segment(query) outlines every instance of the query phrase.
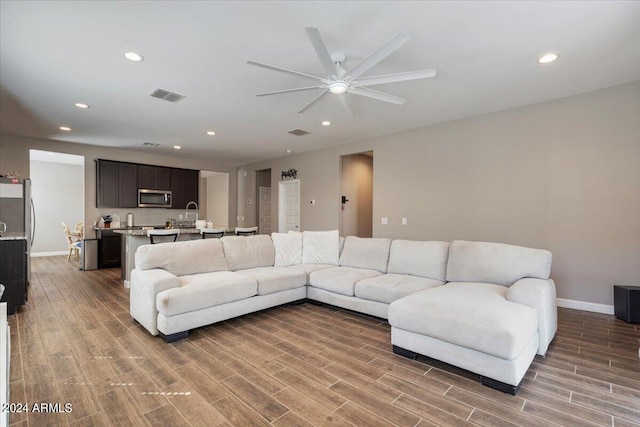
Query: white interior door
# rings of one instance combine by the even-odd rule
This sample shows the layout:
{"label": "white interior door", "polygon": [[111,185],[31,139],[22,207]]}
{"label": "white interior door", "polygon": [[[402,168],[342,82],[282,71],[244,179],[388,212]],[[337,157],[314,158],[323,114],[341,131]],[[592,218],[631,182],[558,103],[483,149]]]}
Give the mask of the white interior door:
{"label": "white interior door", "polygon": [[259,186],[259,234],[271,234],[271,188],[269,187]]}
{"label": "white interior door", "polygon": [[278,197],[279,201],[278,212],[278,226],[279,232],[300,231],[300,180],[292,180],[290,181],[283,181],[279,182],[279,190]]}

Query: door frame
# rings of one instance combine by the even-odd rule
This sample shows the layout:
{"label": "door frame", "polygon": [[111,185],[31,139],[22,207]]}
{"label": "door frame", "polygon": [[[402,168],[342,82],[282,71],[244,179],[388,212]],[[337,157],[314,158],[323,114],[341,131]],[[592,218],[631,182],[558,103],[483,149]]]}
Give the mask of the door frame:
{"label": "door frame", "polygon": [[291,180],[283,181],[278,182],[278,232],[288,232],[285,228],[285,207],[286,201],[283,196],[286,191],[283,191],[286,186],[290,186],[296,184],[298,191],[298,201],[297,218],[298,230],[300,230],[300,179]]}
{"label": "door frame", "polygon": [[[259,226],[258,234],[264,234],[264,230],[263,211],[264,210],[263,195],[268,191],[269,200],[271,201],[271,187],[259,186],[258,189],[258,228]],[[269,231],[269,235],[271,232],[273,211],[273,207],[271,206],[269,217],[270,221],[268,225]]]}

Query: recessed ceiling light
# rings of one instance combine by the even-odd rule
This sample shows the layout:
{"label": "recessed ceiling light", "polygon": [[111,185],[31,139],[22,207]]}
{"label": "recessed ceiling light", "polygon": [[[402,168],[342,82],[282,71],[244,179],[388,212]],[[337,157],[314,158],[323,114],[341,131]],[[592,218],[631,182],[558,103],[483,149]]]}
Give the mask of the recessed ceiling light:
{"label": "recessed ceiling light", "polygon": [[59,129],[63,131],[71,131],[71,128],[66,126],[60,126]]}
{"label": "recessed ceiling light", "polygon": [[75,103],[74,105],[78,108],[82,109],[86,109],[90,108],[89,105],[82,103]]}
{"label": "recessed ceiling light", "polygon": [[177,150],[180,150],[182,147],[178,145],[174,145],[173,148]]}
{"label": "recessed ceiling light", "polygon": [[135,62],[140,62],[144,60],[144,57],[134,52],[127,52],[123,55],[129,60]]}
{"label": "recessed ceiling light", "polygon": [[330,126],[331,124],[331,122],[329,121],[323,121],[320,123],[324,126]]}
{"label": "recessed ceiling light", "polygon": [[544,64],[549,63],[555,61],[558,57],[558,55],[553,53],[548,53],[550,54],[546,54],[539,58],[537,62],[541,64]]}
{"label": "recessed ceiling light", "polygon": [[294,152],[290,149],[288,149],[284,152],[287,154],[291,154]]}
{"label": "recessed ceiling light", "polygon": [[211,136],[215,135],[215,132],[213,131],[207,131],[206,134]]}

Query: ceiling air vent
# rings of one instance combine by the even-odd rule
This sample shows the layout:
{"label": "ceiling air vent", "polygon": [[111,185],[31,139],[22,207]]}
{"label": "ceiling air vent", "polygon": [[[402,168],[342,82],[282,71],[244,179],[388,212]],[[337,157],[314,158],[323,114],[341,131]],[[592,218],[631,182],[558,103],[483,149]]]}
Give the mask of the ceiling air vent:
{"label": "ceiling air vent", "polygon": [[288,133],[297,136],[303,136],[308,134],[311,132],[301,129],[294,129],[286,132]]}
{"label": "ceiling air vent", "polygon": [[186,97],[180,94],[161,89],[157,88],[149,94],[152,98],[153,97],[171,102],[176,103]]}
{"label": "ceiling air vent", "polygon": [[140,145],[148,147],[152,147],[155,148],[160,146],[160,144],[156,143],[146,142],[144,142]]}

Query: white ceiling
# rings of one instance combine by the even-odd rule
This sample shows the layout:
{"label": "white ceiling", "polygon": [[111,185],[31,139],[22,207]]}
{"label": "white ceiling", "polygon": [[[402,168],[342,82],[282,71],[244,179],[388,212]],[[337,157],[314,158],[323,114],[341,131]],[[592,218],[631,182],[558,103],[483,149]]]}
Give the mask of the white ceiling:
{"label": "white ceiling", "polygon": [[[591,91],[640,79],[640,1],[443,2],[271,1],[244,2],[96,1],[2,1],[0,7],[0,130],[7,133],[72,142],[166,152],[185,157],[204,157],[234,165],[283,156],[286,149],[301,152]],[[339,51],[347,54],[347,70],[403,30],[412,39],[366,74],[375,75],[430,68],[439,70],[435,78],[375,86],[379,90],[408,98],[404,106],[353,96],[358,116],[348,117],[337,99],[330,94],[304,114],[296,113],[316,95],[310,91],[256,98],[257,93],[307,86],[305,79],[247,65],[247,59],[321,76],[323,69],[303,28],[317,26],[330,52]],[[147,96],[156,87],[186,95],[186,99],[174,104]],[[547,51],[561,54],[557,62],[539,66],[535,60]],[[122,53],[135,50],[147,59],[139,64],[125,60]],[[300,138],[284,132],[298,127],[312,132]],[[92,108],[83,111],[72,105],[77,102],[88,103]],[[144,141],[162,144],[159,148],[142,148]],[[72,132],[58,131],[60,125],[71,126]],[[331,120],[331,127],[320,126],[321,120]],[[209,128],[217,132],[213,137],[204,134]],[[184,147],[179,152],[170,148],[176,144]]]}

